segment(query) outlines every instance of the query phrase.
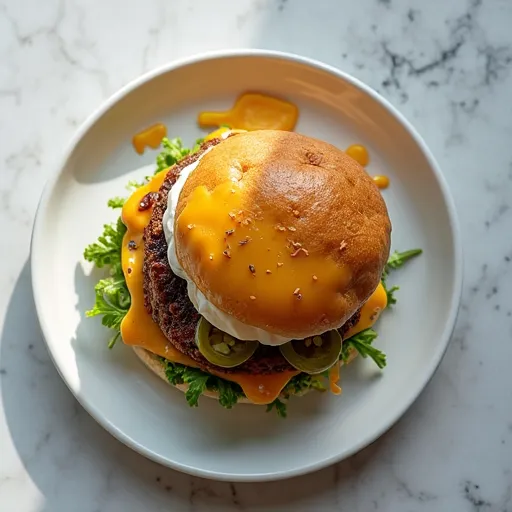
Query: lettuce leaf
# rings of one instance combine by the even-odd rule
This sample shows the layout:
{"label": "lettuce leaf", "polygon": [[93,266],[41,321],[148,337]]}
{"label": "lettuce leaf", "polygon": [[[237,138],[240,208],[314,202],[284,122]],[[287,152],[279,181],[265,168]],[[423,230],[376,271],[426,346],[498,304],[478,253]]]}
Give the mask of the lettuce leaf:
{"label": "lettuce leaf", "polygon": [[385,353],[372,346],[373,341],[378,337],[377,332],[370,328],[368,328],[358,333],[344,341],[342,347],[341,358],[344,363],[346,363],[350,356],[351,349],[355,349],[364,358],[370,357],[377,365],[382,370],[386,365],[386,357]]}
{"label": "lettuce leaf", "polygon": [[266,406],[266,412],[269,412],[275,409],[278,416],[282,418],[286,418],[287,416],[287,404],[278,398]]}
{"label": "lettuce leaf", "polygon": [[185,394],[185,398],[191,407],[197,406],[199,397],[207,390],[217,392],[219,396],[219,403],[224,407],[230,409],[237,403],[239,399],[245,396],[240,386],[235,383],[210,374],[197,368],[192,368],[178,363],[174,363],[163,358],[160,358],[164,366],[166,376],[170,383],[174,385],[183,384],[188,384],[188,389]]}
{"label": "lettuce leaf", "polygon": [[382,279],[382,283],[386,292],[388,309],[398,302],[394,293],[399,290],[399,286],[388,287],[387,278],[390,272],[403,266],[408,261],[422,253],[422,249],[414,249],[401,252],[394,251],[390,256],[383,272]]}
{"label": "lettuce leaf", "polygon": [[98,241],[87,246],[84,251],[84,259],[94,263],[96,267],[101,268],[105,266],[115,267],[114,273],[111,268],[111,274],[118,274],[121,268],[121,252],[123,236],[126,232],[126,228],[120,217],[115,224],[105,224],[102,235],[98,236]]}
{"label": "lettuce leaf", "polygon": [[183,147],[181,139],[177,138],[170,139],[166,137],[162,140],[161,147],[162,145],[162,150],[156,158],[157,168],[155,174],[156,174],[170,167],[188,155],[198,150],[203,140],[204,139],[198,139],[192,149],[190,149]]}

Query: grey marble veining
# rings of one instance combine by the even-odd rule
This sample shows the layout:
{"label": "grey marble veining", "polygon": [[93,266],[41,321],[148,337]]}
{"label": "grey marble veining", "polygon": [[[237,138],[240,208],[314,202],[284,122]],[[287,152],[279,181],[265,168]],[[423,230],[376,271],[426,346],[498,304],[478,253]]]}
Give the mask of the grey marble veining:
{"label": "grey marble veining", "polygon": [[[170,1],[29,0],[0,0],[0,219],[4,234],[1,238],[0,317],[0,510],[11,512],[183,510],[418,511],[512,512],[512,315],[512,74],[512,3],[507,0],[454,0],[450,2],[416,2],[401,0],[366,0],[362,2],[341,2],[333,0]],[[465,254],[465,282],[462,307],[451,345],[435,377],[405,417],[380,440],[347,461],[314,474],[287,481],[263,484],[235,484],[211,482],[183,475],[151,463],[117,442],[89,417],[70,394],[51,363],[40,334],[31,293],[28,258],[32,223],[41,189],[76,128],[97,105],[129,80],[164,62],[200,51],[230,47],[254,47],[284,50],[320,59],[360,78],[389,99],[414,123],[439,160],[453,193],[460,217]]]}

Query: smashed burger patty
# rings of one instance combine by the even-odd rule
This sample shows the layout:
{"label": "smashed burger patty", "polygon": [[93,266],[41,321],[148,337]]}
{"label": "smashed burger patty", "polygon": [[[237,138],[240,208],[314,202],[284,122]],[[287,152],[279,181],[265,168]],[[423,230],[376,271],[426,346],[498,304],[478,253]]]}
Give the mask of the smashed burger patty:
{"label": "smashed burger patty", "polygon": [[[182,169],[195,162],[206,149],[220,143],[222,139],[214,139],[204,143],[198,152],[186,157],[169,169],[163,184],[154,200],[152,213],[150,221],[144,232],[144,262],[143,267],[145,308],[170,342],[175,348],[192,359],[205,371],[213,370],[218,373],[270,374],[296,370],[283,357],[278,347],[260,345],[252,357],[245,362],[233,368],[224,368],[214,365],[204,358],[198,349],[195,340],[195,330],[200,316],[188,297],[186,281],[175,275],[169,265],[167,255],[168,249],[163,229],[163,216],[167,206],[168,194],[178,178]],[[342,336],[359,320],[360,312],[358,311],[339,329]]]}

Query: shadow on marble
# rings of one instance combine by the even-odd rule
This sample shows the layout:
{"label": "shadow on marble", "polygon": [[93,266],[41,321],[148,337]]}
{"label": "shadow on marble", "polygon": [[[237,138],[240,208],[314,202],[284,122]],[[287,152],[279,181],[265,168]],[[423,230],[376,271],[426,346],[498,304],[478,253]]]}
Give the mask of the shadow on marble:
{"label": "shadow on marble", "polygon": [[[121,487],[126,505],[125,510],[140,510],[140,506],[156,506],[171,502],[177,511],[192,505],[207,504],[210,510],[239,505],[239,495],[244,495],[244,506],[250,506],[248,499],[258,507],[276,507],[305,501],[329,490],[336,481],[363,470],[369,461],[378,456],[383,444],[383,438],[345,462],[318,472],[314,478],[307,476],[271,483],[244,484],[210,481],[182,474],[149,461],[118,442],[99,426],[83,409],[74,398],[61,380],[50,359],[40,331],[32,295],[30,267],[27,261],[18,279],[9,303],[1,338],[1,392],[7,426],[16,451],[27,473],[44,497],[40,512],[75,509],[77,501],[84,499],[95,501],[99,511],[117,487]],[[90,493],[93,487],[97,495],[93,498]]]}

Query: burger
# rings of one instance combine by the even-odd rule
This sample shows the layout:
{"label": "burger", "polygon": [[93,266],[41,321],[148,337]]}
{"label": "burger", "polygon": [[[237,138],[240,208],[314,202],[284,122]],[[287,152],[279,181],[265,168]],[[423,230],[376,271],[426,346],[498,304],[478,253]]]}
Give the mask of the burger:
{"label": "burger", "polygon": [[384,287],[387,272],[419,252],[415,250],[389,257],[391,226],[386,205],[374,181],[357,162],[331,144],[292,132],[268,130],[246,132],[228,131],[212,136],[189,153],[177,140],[164,139],[164,149],[158,160],[159,172],[135,187],[128,200],[114,198],[109,206],[123,208],[116,226],[106,225],[102,238],[84,251],[85,259],[110,268],[110,276],[96,284],[96,305],[87,315],[103,315],[103,324],[117,331],[111,347],[119,336],[154,373],[184,392],[190,405],[197,405],[200,395],[216,398],[228,409],[239,402],[266,405],[284,416],[288,397],[326,388],[339,395],[339,368],[360,353],[373,359],[383,368],[386,357],[371,344],[377,335],[371,328],[392,297],[392,292]]}

